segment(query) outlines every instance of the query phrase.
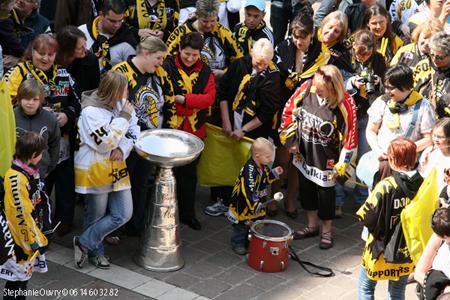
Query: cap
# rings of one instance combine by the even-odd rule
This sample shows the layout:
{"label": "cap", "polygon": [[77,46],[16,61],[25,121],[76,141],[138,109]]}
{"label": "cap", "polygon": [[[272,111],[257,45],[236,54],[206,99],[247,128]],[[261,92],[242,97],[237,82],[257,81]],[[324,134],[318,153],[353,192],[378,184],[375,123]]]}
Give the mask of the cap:
{"label": "cap", "polygon": [[266,3],[266,1],[264,0],[247,0],[245,4],[245,8],[250,6],[254,6],[255,7],[259,10],[261,11],[265,11]]}

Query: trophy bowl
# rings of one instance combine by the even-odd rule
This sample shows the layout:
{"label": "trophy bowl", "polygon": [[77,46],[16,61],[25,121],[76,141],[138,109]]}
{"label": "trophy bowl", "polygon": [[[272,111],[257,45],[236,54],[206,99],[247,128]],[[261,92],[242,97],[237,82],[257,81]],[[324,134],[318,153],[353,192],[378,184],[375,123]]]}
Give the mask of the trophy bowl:
{"label": "trophy bowl", "polygon": [[202,140],[193,134],[183,131],[175,129],[151,129],[142,131],[140,136],[134,147],[137,153],[142,157],[161,167],[175,167],[185,165],[196,159],[204,149],[204,144]]}

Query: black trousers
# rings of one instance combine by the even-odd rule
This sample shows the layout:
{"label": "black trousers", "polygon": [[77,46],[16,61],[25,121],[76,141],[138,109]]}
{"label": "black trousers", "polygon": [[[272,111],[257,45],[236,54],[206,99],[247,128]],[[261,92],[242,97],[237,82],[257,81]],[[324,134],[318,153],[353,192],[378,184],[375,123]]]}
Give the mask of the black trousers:
{"label": "black trousers", "polygon": [[318,210],[318,215],[319,219],[324,220],[331,220],[335,218],[335,191],[334,187],[324,187],[320,186],[306,178],[299,170],[299,200],[301,204],[303,209],[308,210]]}
{"label": "black trousers", "polygon": [[184,166],[174,168],[174,173],[176,180],[177,199],[178,203],[180,219],[188,220],[194,218],[195,218],[195,204],[197,181],[197,166],[199,161],[198,157],[197,159],[190,163]]}
{"label": "black trousers", "polygon": [[17,291],[21,290],[23,291],[27,289],[27,285],[28,281],[7,281],[5,285],[5,290],[3,293],[3,299],[5,300],[14,299],[18,299],[22,300],[27,298],[24,296],[20,296],[14,297],[15,291],[18,295]]}

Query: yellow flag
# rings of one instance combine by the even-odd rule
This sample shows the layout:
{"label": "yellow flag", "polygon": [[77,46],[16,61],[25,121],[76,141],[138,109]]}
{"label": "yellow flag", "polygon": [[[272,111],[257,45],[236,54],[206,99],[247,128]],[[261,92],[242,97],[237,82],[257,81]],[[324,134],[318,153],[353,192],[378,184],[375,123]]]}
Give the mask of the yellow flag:
{"label": "yellow flag", "polygon": [[439,201],[439,194],[437,183],[436,169],[434,168],[426,178],[425,178],[416,195],[411,201],[403,210],[401,214],[401,220],[403,231],[410,255],[413,261],[417,263],[432,233],[430,220],[433,213],[438,207]]}
{"label": "yellow flag", "polygon": [[16,138],[16,130],[15,119],[10,96],[7,85],[5,79],[0,82],[0,148],[0,176],[4,176],[6,172],[11,165],[11,161],[14,153]]}
{"label": "yellow flag", "polygon": [[226,136],[219,127],[207,123],[207,135],[204,141],[205,146],[200,159],[197,170],[198,184],[206,186],[234,186],[236,179],[238,178],[239,172],[250,156],[250,148],[253,140],[244,137],[239,142]]}

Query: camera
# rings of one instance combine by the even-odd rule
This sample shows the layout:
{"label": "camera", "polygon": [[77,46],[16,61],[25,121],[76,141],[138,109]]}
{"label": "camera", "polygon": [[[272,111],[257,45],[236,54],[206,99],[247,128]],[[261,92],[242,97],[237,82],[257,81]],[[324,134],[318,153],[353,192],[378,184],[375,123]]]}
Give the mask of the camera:
{"label": "camera", "polygon": [[359,75],[362,79],[361,81],[365,83],[366,93],[369,95],[374,93],[375,91],[375,82],[376,76],[370,68],[364,67],[364,68]]}

